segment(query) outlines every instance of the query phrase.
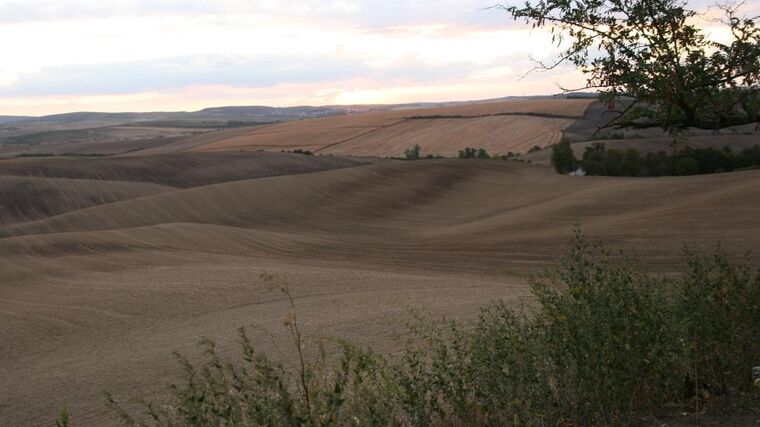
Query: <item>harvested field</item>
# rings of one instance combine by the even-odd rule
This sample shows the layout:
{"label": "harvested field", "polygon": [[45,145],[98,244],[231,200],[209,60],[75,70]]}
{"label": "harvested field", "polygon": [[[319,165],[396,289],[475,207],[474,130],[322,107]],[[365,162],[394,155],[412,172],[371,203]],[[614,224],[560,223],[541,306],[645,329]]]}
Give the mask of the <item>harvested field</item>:
{"label": "harvested field", "polygon": [[572,123],[572,119],[560,119],[525,116],[494,116],[469,119],[454,118],[450,119],[423,119],[407,120],[394,125],[385,127],[350,140],[320,149],[318,152],[342,155],[368,155],[381,157],[400,156],[406,149],[419,144],[423,154],[431,154],[449,157],[456,157],[458,151],[466,147],[485,148],[490,154],[524,153],[536,145],[543,147],[559,142],[563,128]]}
{"label": "harvested field", "polygon": [[293,174],[361,165],[374,161],[370,160],[307,156],[295,154],[251,153],[220,153],[212,154],[184,153],[137,157],[95,158],[37,158],[6,160],[0,160],[0,176],[14,176],[82,179],[113,181],[144,182],[183,188],[269,176]]}
{"label": "harvested field", "polygon": [[159,193],[172,188],[159,185],[142,183],[97,180],[71,179],[60,178],[56,179],[32,177],[0,176],[0,222],[5,224],[20,221],[26,221],[43,218],[81,209],[100,204],[105,204]]}
{"label": "harvested field", "polygon": [[[171,140],[164,144],[154,144],[141,149],[122,153],[121,156],[144,156],[160,154],[168,154],[189,151],[197,147],[221,140],[231,138],[251,132],[252,127],[242,127],[230,129],[212,131],[199,134],[177,140]],[[262,127],[256,127],[252,129],[259,129]]]}
{"label": "harvested field", "polygon": [[363,156],[401,156],[405,150],[417,143],[423,148],[423,153],[451,156],[466,146],[487,147],[492,153],[525,152],[534,145],[546,146],[557,142],[561,136],[561,131],[583,115],[591,100],[531,100],[459,105],[452,107],[374,112],[284,123],[262,127],[243,134],[239,134],[194,147],[192,151],[238,151],[307,149],[317,153]]}
{"label": "harvested field", "polygon": [[635,249],[644,264],[666,272],[683,262],[682,246],[690,241],[711,249],[719,239],[736,252],[760,248],[760,236],[747,230],[760,230],[760,171],[652,179],[559,176],[546,167],[506,161],[451,160],[362,162],[338,157],[318,157],[265,153],[182,154],[83,160],[35,159],[1,163],[0,192],[30,196],[12,205],[25,207],[0,213],[0,385],[0,425],[48,425],[62,406],[68,403],[75,425],[115,425],[114,418],[105,411],[102,390],[108,390],[120,397],[165,395],[164,385],[179,373],[170,353],[177,350],[196,358],[195,344],[202,335],[216,338],[222,354],[234,354],[236,327],[257,325],[251,333],[258,347],[272,352],[270,333],[285,353],[289,352],[281,324],[288,302],[257,277],[266,270],[289,283],[308,336],[343,336],[387,353],[399,348],[393,337],[401,329],[411,307],[449,318],[472,319],[479,306],[495,300],[524,301],[528,293],[524,275],[553,265],[579,221],[589,237]]}
{"label": "harvested field", "polygon": [[40,154],[117,154],[150,147],[163,145],[176,139],[210,131],[204,128],[170,128],[123,126],[111,126],[85,129],[45,131],[8,137],[0,140],[0,157],[11,157],[19,155]]}

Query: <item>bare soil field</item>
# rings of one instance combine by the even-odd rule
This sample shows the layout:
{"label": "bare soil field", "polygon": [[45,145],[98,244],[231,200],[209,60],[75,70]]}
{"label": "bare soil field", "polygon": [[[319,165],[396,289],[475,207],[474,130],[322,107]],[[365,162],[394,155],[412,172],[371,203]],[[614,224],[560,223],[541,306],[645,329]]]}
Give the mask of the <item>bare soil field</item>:
{"label": "bare soil field", "polygon": [[11,157],[23,155],[48,154],[62,155],[69,154],[97,154],[106,155],[123,153],[165,144],[175,139],[208,132],[213,129],[199,128],[146,127],[130,126],[111,126],[97,128],[56,130],[25,134],[0,140],[0,157]]}
{"label": "bare soil field", "polygon": [[13,196],[13,204],[0,200],[0,287],[0,425],[49,425],[59,409],[68,403],[75,425],[115,425],[115,419],[104,407],[103,390],[122,398],[163,395],[179,370],[170,353],[176,350],[197,359],[196,343],[202,335],[217,339],[222,354],[235,355],[236,327],[249,325],[255,344],[268,351],[289,353],[282,323],[288,302],[258,277],[264,271],[289,283],[308,336],[341,336],[392,354],[399,346],[393,336],[402,331],[410,309],[422,309],[434,316],[470,320],[484,304],[500,299],[514,303],[529,302],[525,275],[554,265],[571,237],[574,225],[580,222],[587,237],[635,250],[643,263],[665,273],[681,265],[683,244],[694,243],[711,250],[718,240],[736,252],[760,248],[760,215],[760,171],[652,179],[559,176],[547,167],[508,161],[430,160],[414,162],[380,161],[267,153],[181,154],[77,160],[35,159],[0,162],[0,194]]}
{"label": "bare soil field", "polygon": [[407,120],[378,130],[347,141],[322,148],[317,152],[344,155],[368,155],[382,157],[401,156],[405,150],[415,145],[420,145],[423,154],[434,154],[446,157],[457,157],[458,151],[466,147],[483,148],[493,154],[505,154],[510,151],[514,153],[525,153],[534,146],[546,147],[560,141],[564,127],[572,123],[572,119],[523,116],[492,116],[477,118],[423,119]]}
{"label": "bare soil field", "polygon": [[562,130],[583,116],[591,100],[550,100],[509,101],[486,103],[477,103],[447,107],[374,112],[284,123],[255,129],[247,133],[233,135],[228,138],[219,138],[205,145],[196,146],[191,150],[203,152],[307,149],[316,153],[361,156],[402,156],[404,151],[418,143],[425,154],[455,156],[458,150],[471,146],[488,148],[490,152],[499,154],[508,152],[523,153],[534,145],[547,146],[559,141]]}

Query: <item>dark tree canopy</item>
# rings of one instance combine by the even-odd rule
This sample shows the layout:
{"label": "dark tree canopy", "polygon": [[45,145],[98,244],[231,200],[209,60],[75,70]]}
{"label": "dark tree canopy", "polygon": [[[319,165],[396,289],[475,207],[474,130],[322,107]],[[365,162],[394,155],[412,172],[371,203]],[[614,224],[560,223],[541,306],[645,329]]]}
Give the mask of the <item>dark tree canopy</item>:
{"label": "dark tree canopy", "polygon": [[566,174],[576,170],[578,163],[574,155],[573,150],[568,140],[564,139],[562,141],[552,147],[551,161],[557,173]]}
{"label": "dark tree canopy", "polygon": [[569,41],[569,48],[552,64],[540,64],[538,68],[551,69],[569,61],[587,75],[587,89],[599,90],[603,100],[613,108],[618,100],[627,99],[619,109],[619,116],[611,124],[618,127],[662,127],[672,133],[690,127],[713,129],[760,121],[760,29],[757,17],[739,17],[743,3],[724,4],[715,8],[724,17],[718,22],[730,31],[731,41],[724,44],[708,40],[697,24],[708,18],[689,8],[683,0],[528,0],[521,6],[503,6],[516,20],[524,20],[534,27],[550,27],[556,44]]}

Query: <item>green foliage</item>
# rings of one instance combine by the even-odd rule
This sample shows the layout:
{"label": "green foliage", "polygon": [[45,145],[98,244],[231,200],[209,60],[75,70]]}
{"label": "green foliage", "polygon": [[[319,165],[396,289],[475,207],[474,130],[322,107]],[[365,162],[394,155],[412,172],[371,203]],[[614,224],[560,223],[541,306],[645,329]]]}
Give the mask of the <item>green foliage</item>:
{"label": "green foliage", "polygon": [[757,17],[745,18],[739,15],[744,2],[728,2],[720,6],[726,16],[720,22],[731,38],[726,44],[709,40],[696,22],[700,12],[689,9],[685,0],[551,0],[535,1],[529,0],[519,5],[502,7],[515,19],[523,20],[535,27],[551,26],[554,43],[567,49],[551,64],[538,63],[538,69],[553,69],[568,61],[587,75],[587,88],[601,90],[601,99],[612,107],[621,106],[615,102],[625,100],[614,122],[617,126],[648,127],[662,127],[671,132],[687,127],[718,128],[760,121],[760,28],[757,24]]}
{"label": "green foliage", "polygon": [[712,148],[693,148],[687,147],[674,154],[669,155],[664,152],[647,154],[642,157],[633,147],[622,151],[611,149],[607,149],[604,143],[596,142],[587,148],[580,163],[588,175],[617,176],[678,176],[715,173],[760,166],[760,145],[747,148],[735,155],[728,147],[722,150]]}
{"label": "green foliage", "polygon": [[479,148],[477,149],[469,147],[459,151],[458,156],[459,159],[469,159],[473,158],[482,159],[488,159],[492,158],[484,148]]}
{"label": "green foliage", "polygon": [[552,147],[552,151],[551,162],[557,172],[561,174],[567,174],[577,169],[578,163],[577,159],[575,157],[573,150],[569,141],[564,138],[562,141]]}
{"label": "green foliage", "polygon": [[[232,120],[228,120],[226,123],[226,127],[232,128],[241,127],[254,126],[258,126],[267,124],[276,123],[271,121],[267,122],[252,121]],[[186,126],[196,125],[193,123],[189,124],[184,125]]]}
{"label": "green foliage", "polygon": [[70,417],[69,412],[67,407],[64,407],[60,412],[58,416],[55,421],[56,427],[70,427]]}
{"label": "green foliage", "polygon": [[[556,271],[534,278],[531,283],[536,305],[520,309],[500,303],[485,307],[474,325],[465,327],[457,322],[435,323],[418,316],[409,326],[412,333],[399,358],[386,358],[342,341],[331,341],[334,351],[328,351],[324,342],[308,343],[304,340],[289,291],[283,287],[292,307],[285,324],[292,338],[298,363],[292,370],[254,350],[253,345],[241,329],[242,363],[222,362],[212,341],[204,340],[205,361],[197,366],[178,356],[184,372],[183,383],[172,387],[172,401],[159,405],[143,402],[145,418],[135,417],[110,398],[110,404],[128,426],[230,426],[249,425],[356,426],[511,425],[636,425],[645,414],[708,395],[734,396],[752,390],[750,371],[760,352],[760,276],[750,268],[750,262],[735,264],[720,250],[710,257],[688,251],[688,269],[678,277],[661,277],[643,273],[632,259],[613,257],[599,245],[586,243],[578,233],[572,246]],[[309,347],[314,350],[314,360],[307,357]]]}
{"label": "green foliage", "polygon": [[324,341],[316,344],[314,362],[307,362],[307,346],[297,316],[293,299],[288,288],[277,284],[274,276],[262,274],[262,279],[283,291],[292,307],[284,323],[292,338],[298,363],[294,369],[286,369],[284,365],[255,350],[244,329],[239,330],[243,361],[237,364],[224,361],[218,355],[214,341],[205,339],[200,342],[206,358],[200,366],[195,366],[179,354],[175,354],[184,372],[182,384],[170,386],[173,396],[170,405],[158,405],[140,400],[135,401],[144,408],[145,417],[135,416],[121,406],[112,396],[108,395],[108,404],[127,426],[306,426],[387,425],[387,421],[393,418],[389,400],[383,396],[386,372],[384,359],[349,343],[337,340],[333,342],[341,354],[336,363],[328,364],[328,353]]}
{"label": "green foliage", "polygon": [[679,316],[687,327],[686,336],[694,369],[690,375],[695,384],[713,394],[735,394],[749,389],[751,378],[747,373],[747,367],[759,365],[760,350],[760,277],[751,270],[749,260],[741,265],[732,264],[724,252],[719,249],[714,255],[708,257],[689,250],[689,269],[680,284]]}
{"label": "green foliage", "polygon": [[675,161],[674,174],[680,176],[693,175],[697,174],[699,170],[699,166],[695,158],[689,157],[680,157]]}
{"label": "green foliage", "polygon": [[421,159],[421,148],[419,145],[415,145],[415,146],[411,148],[404,151],[404,159],[407,160],[417,160]]}
{"label": "green foliage", "polygon": [[281,152],[286,153],[290,153],[306,155],[312,156],[314,155],[313,152],[312,152],[308,150],[299,149],[295,149],[291,151],[282,150]]}
{"label": "green foliage", "polygon": [[542,150],[542,147],[538,146],[539,145],[535,145],[529,149],[528,152],[529,153],[537,152]]}

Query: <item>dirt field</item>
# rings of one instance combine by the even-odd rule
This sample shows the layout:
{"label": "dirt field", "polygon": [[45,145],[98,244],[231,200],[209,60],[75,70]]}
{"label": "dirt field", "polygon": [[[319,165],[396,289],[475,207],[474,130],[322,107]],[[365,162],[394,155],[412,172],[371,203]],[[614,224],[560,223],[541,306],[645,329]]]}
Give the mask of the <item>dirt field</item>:
{"label": "dirt field", "polygon": [[398,346],[393,339],[414,307],[451,318],[470,319],[481,305],[499,299],[516,303],[528,300],[524,274],[553,265],[580,221],[587,236],[636,250],[642,262],[664,272],[681,264],[683,244],[692,242],[712,249],[718,240],[735,252],[759,248],[760,171],[699,176],[643,179],[559,176],[546,167],[507,161],[432,160],[415,162],[381,161],[275,154],[219,153],[76,160],[35,159],[0,162],[0,412],[0,426],[49,425],[59,409],[68,403],[75,425],[114,425],[114,418],[105,411],[103,390],[121,397],[162,395],[179,371],[170,354],[176,350],[197,357],[195,344],[202,335],[216,338],[223,353],[233,354],[236,327],[257,325],[251,334],[262,349],[272,350],[269,334],[287,351],[281,332],[287,302],[257,277],[265,270],[289,282],[308,335],[346,337],[390,353]]}
{"label": "dirt field", "polygon": [[108,126],[95,128],[46,131],[19,136],[17,140],[10,138],[0,140],[0,157],[10,157],[26,155],[53,154],[57,155],[76,154],[93,154],[108,155],[125,153],[166,144],[175,140],[188,138],[192,135],[207,133],[212,130],[205,128],[188,128],[121,126]]}

